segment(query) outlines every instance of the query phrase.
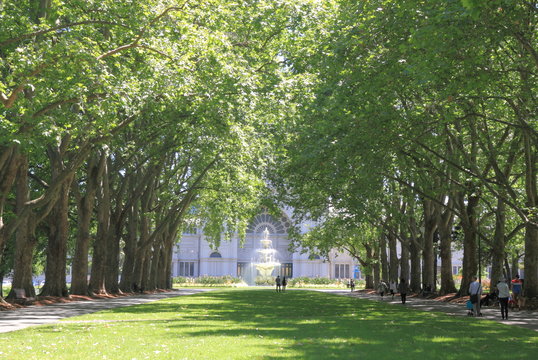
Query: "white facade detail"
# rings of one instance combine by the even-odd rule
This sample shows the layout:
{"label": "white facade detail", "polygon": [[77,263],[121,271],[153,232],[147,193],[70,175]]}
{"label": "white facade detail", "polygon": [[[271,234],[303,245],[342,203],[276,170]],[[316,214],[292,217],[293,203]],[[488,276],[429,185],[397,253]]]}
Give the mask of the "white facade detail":
{"label": "white facade detail", "polygon": [[[277,250],[276,261],[282,265],[273,271],[273,276],[280,275],[288,277],[311,277],[344,278],[341,270],[347,266],[348,273],[346,278],[357,277],[355,270],[357,263],[349,254],[340,254],[335,251],[330,252],[328,259],[320,258],[307,253],[301,254],[300,249],[293,253],[289,251],[290,246],[287,231],[291,224],[288,213],[283,212],[281,218],[276,218],[265,212],[255,217],[248,227],[244,244],[240,245],[240,241],[236,236],[227,242],[222,242],[218,249],[213,249],[206,240],[204,234],[195,229],[182,234],[180,241],[176,246],[173,256],[172,276],[198,277],[203,276],[222,276],[245,277],[245,273],[252,265],[255,260],[256,249],[261,248],[260,240],[264,237],[263,231],[267,228],[273,248]],[[308,223],[303,223],[300,230],[304,233],[314,224]]]}

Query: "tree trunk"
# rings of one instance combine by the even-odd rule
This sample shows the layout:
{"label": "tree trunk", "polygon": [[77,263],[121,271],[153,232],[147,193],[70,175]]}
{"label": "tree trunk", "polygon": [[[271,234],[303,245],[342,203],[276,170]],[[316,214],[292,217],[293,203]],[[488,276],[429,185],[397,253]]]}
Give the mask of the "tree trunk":
{"label": "tree trunk", "polygon": [[400,270],[400,278],[404,278],[406,282],[409,283],[410,279],[410,248],[409,250],[410,244],[409,246],[410,241],[408,238],[406,241],[402,241],[401,244]]}
{"label": "tree trunk", "polygon": [[[45,284],[40,294],[44,296],[68,296],[66,277],[67,248],[69,233],[69,193],[74,175],[69,175],[59,188],[57,198],[48,217],[48,224],[49,232],[48,236],[47,255],[45,277]],[[63,158],[63,151],[60,149],[66,145],[62,140],[62,144],[56,148],[49,147],[48,152],[52,173],[51,182],[58,181],[56,180],[64,169]]]}
{"label": "tree trunk", "polygon": [[[443,294],[453,293],[457,292],[452,272],[452,230],[454,215],[452,211],[447,207],[444,211],[438,210],[437,226],[438,230],[440,246],[441,270],[441,280],[440,293]],[[448,206],[451,206],[451,202],[449,202]]]}
{"label": "tree trunk", "polygon": [[460,214],[462,214],[461,224],[464,234],[463,242],[464,242],[463,250],[462,279],[460,288],[458,292],[459,297],[467,295],[472,276],[477,276],[478,269],[477,256],[477,228],[476,207],[478,206],[479,198],[478,196],[471,196],[470,195],[466,205],[463,200],[463,196],[460,192],[457,204]]}
{"label": "tree trunk", "polygon": [[379,250],[378,250],[381,267],[381,272],[380,277],[381,275],[381,280],[388,281],[389,277],[388,261],[387,254],[387,243],[385,234],[381,234],[379,244]]}
{"label": "tree trunk", "polygon": [[159,268],[163,267],[163,263],[161,262],[162,252],[162,245],[159,243],[154,245],[153,250],[151,253],[151,265],[149,271],[149,278],[147,284],[147,290],[153,291],[153,290],[157,289],[157,280]]}
{"label": "tree trunk", "polygon": [[524,269],[524,296],[530,298],[538,297],[538,248],[538,229],[531,224],[527,224],[525,230],[525,246]]}
{"label": "tree trunk", "polygon": [[140,284],[141,282],[141,291],[147,291],[149,287],[150,278],[151,266],[152,248],[151,248],[144,250],[144,256],[143,265],[141,269]]}
{"label": "tree trunk", "polygon": [[421,263],[422,253],[421,255],[423,238],[419,233],[419,232],[414,211],[414,204],[409,205],[409,229],[410,233],[409,242],[410,262],[411,266],[410,271],[410,290],[417,293],[421,292]]}
{"label": "tree trunk", "polygon": [[107,243],[106,269],[105,278],[105,283],[107,292],[110,293],[115,294],[119,292],[119,284],[120,248],[121,226],[117,223],[118,219],[115,217],[114,225],[110,226]]}
{"label": "tree trunk", "polygon": [[110,226],[110,192],[108,179],[109,177],[108,170],[108,166],[105,162],[105,166],[101,183],[102,185],[97,193],[98,207],[97,215],[98,223],[97,235],[94,243],[93,252],[90,283],[89,287],[90,293],[99,294],[106,294],[106,288],[105,279],[107,248],[107,244],[109,236]]}
{"label": "tree trunk", "polygon": [[68,219],[69,203],[69,192],[70,184],[65,184],[60,191],[60,195],[51,212],[48,218],[49,235],[48,236],[47,256],[45,276],[45,284],[41,291],[41,296],[67,296],[66,272],[67,250],[67,245],[69,234],[69,223]]}
{"label": "tree trunk", "polygon": [[[492,269],[490,283],[490,292],[494,292],[496,288],[496,285],[501,277],[503,277],[503,264],[505,257],[505,226],[506,220],[505,209],[506,207],[503,199],[497,198],[497,206],[495,210],[495,229],[493,238],[491,251],[492,255]],[[508,281],[511,278],[507,278]]]}
{"label": "tree trunk", "polygon": [[504,264],[505,276],[507,280],[513,279],[512,274],[509,264],[507,255],[505,253],[504,258]]}
{"label": "tree trunk", "polygon": [[17,145],[6,147],[0,147],[1,152],[0,155],[0,261],[1,263],[4,250],[9,234],[7,233],[4,221],[4,211],[5,203],[15,181],[19,166],[18,162],[19,156],[19,149]]}
{"label": "tree trunk", "polygon": [[365,288],[367,289],[371,289],[375,288],[376,280],[375,280],[373,275],[374,271],[372,263],[375,262],[373,251],[371,246],[364,244],[366,254],[366,258],[368,262],[368,265],[363,266],[363,271],[365,274]]}
{"label": "tree trunk", "polygon": [[381,280],[381,270],[379,258],[379,244],[377,244],[373,249],[372,255],[373,263],[373,268],[374,284],[374,288],[378,288],[377,287]]}
{"label": "tree trunk", "polygon": [[122,274],[120,284],[120,289],[125,292],[131,292],[135,289],[133,288],[134,280],[134,271],[136,252],[137,237],[138,217],[138,208],[136,204],[130,208],[127,225],[127,234],[125,240],[125,245],[123,250],[124,254],[124,261],[122,269]]}
{"label": "tree trunk", "polygon": [[538,196],[537,181],[538,173],[537,164],[538,160],[537,149],[532,147],[532,135],[528,129],[524,129],[523,134],[523,139],[525,154],[525,175],[526,207],[531,210],[528,214],[529,220],[535,223],[527,223],[525,229],[525,248],[524,267],[525,271],[524,278],[524,292],[525,296],[531,298],[538,297],[538,229],[535,224],[538,224]]}
{"label": "tree trunk", "polygon": [[[32,216],[26,216],[22,223],[18,228],[16,233],[15,244],[13,278],[11,291],[8,295],[8,298],[15,298],[16,295],[14,289],[24,289],[26,297],[35,297],[36,293],[33,284],[33,271],[32,267],[33,263],[33,255],[36,242],[35,235],[35,218]],[[16,193],[16,211],[18,215],[24,208],[25,203],[29,200],[28,173],[28,157],[20,154],[19,167],[17,174]]]}
{"label": "tree trunk", "polygon": [[390,265],[389,268],[389,282],[394,282],[398,283],[398,279],[399,261],[397,255],[397,250],[396,237],[393,233],[388,235],[389,258]]}
{"label": "tree trunk", "polygon": [[517,275],[521,276],[519,269],[519,264],[520,256],[518,255],[513,255],[511,258],[511,266],[512,278],[513,278]]}
{"label": "tree trunk", "polygon": [[80,197],[77,202],[77,237],[72,266],[72,271],[71,294],[84,295],[89,294],[88,285],[89,248],[91,239],[90,232],[91,220],[92,220],[98,181],[102,174],[106,157],[103,153],[98,164],[94,155],[91,157],[89,162],[87,171],[86,192],[84,196]]}
{"label": "tree trunk", "polygon": [[436,208],[432,200],[426,199],[423,201],[424,219],[424,231],[423,254],[423,264],[422,275],[423,277],[422,282],[423,288],[428,288],[432,291],[435,291],[434,267],[434,260],[435,256],[434,251],[434,236],[436,229]]}

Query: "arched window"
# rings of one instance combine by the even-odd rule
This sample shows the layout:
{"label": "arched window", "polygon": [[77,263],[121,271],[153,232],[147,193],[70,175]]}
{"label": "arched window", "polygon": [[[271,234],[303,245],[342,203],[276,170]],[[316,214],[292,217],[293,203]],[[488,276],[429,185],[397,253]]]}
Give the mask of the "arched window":
{"label": "arched window", "polygon": [[309,258],[309,260],[319,260],[322,258],[318,255],[314,254],[315,255],[310,255]]}
{"label": "arched window", "polygon": [[247,228],[247,233],[262,233],[266,227],[271,234],[286,234],[288,230],[291,225],[291,223],[284,213],[279,219],[274,217],[266,211],[264,212],[256,216],[252,221]]}
{"label": "arched window", "polygon": [[218,252],[214,252],[210,254],[210,258],[222,258],[221,254]]}

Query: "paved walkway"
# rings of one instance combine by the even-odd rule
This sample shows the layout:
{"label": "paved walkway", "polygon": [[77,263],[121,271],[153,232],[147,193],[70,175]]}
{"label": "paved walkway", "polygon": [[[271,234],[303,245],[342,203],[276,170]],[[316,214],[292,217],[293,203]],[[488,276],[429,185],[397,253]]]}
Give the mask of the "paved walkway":
{"label": "paved walkway", "polygon": [[58,322],[62,319],[91,313],[107,309],[136,305],[167,298],[194,294],[212,289],[182,289],[167,292],[129,296],[109,299],[102,299],[87,301],[75,301],[67,303],[61,303],[43,306],[37,306],[35,305],[15,310],[4,311],[0,311],[0,333],[8,332],[22,329],[27,327]]}
{"label": "paved walkway", "polygon": [[[405,305],[401,304],[400,296],[396,295],[393,300],[390,296],[385,296],[382,301],[380,295],[369,294],[362,292],[353,292],[341,290],[319,290],[324,292],[328,292],[340,295],[355,297],[376,301],[381,301],[399,306],[404,306],[418,309],[424,311],[434,311],[446,313],[450,315],[467,317],[467,310],[464,304],[456,304],[427,299],[412,297],[408,297]],[[524,310],[520,311],[509,311],[508,320],[502,320],[499,307],[483,307],[481,310],[483,319],[493,320],[505,324],[518,326],[538,331],[538,313]]]}

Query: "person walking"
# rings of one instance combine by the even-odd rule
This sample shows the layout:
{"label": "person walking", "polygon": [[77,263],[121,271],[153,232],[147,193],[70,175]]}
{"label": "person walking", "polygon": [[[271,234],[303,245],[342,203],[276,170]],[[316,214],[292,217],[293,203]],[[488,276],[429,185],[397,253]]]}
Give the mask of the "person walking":
{"label": "person walking", "polygon": [[397,281],[391,281],[389,285],[390,294],[392,295],[392,299],[394,299],[395,294],[398,290],[398,286]]}
{"label": "person walking", "polygon": [[286,277],[283,277],[282,280],[282,291],[285,291],[287,284],[287,282]]}
{"label": "person walking", "polygon": [[506,280],[503,276],[499,281],[496,287],[497,287],[498,293],[499,302],[501,311],[502,319],[508,319],[508,301],[510,296],[510,292],[508,284],[507,285]]}
{"label": "person walking", "polygon": [[279,275],[278,275],[275,281],[276,283],[276,290],[277,292],[281,292],[281,279]]}
{"label": "person walking", "polygon": [[355,283],[354,279],[350,279],[350,287],[352,293],[355,289]]}
{"label": "person walking", "polygon": [[469,289],[470,299],[473,305],[474,311],[474,315],[477,316],[482,316],[481,312],[480,311],[480,299],[482,292],[482,288],[480,284],[477,280],[477,276],[472,276],[472,281],[469,286]]}
{"label": "person walking", "polygon": [[378,292],[381,297],[382,301],[384,297],[384,294],[388,291],[388,287],[386,283],[382,280],[381,279],[378,285]]}
{"label": "person walking", "polygon": [[406,280],[403,278],[401,278],[398,286],[398,290],[400,294],[401,298],[402,304],[405,304],[406,302],[406,297],[408,289],[408,286]]}

